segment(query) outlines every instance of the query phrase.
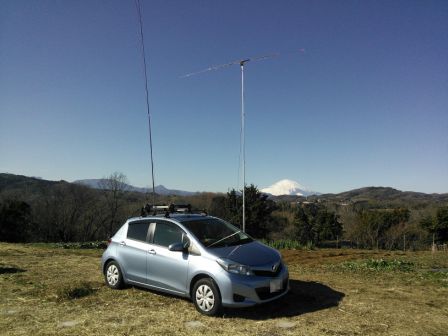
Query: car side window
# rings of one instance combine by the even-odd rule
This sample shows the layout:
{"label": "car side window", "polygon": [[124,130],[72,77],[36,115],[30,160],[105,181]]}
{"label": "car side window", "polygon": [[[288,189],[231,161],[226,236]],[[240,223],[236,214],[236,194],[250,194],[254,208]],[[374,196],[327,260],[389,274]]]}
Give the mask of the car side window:
{"label": "car side window", "polygon": [[150,223],[146,221],[147,222],[139,222],[129,223],[128,227],[127,238],[130,239],[146,242],[147,240],[147,236],[148,230]]}
{"label": "car side window", "polygon": [[160,221],[161,222],[157,222],[154,234],[153,241],[154,244],[159,245],[166,247],[174,243],[182,242],[183,233],[185,232],[176,225],[172,223],[168,222],[164,222]]}

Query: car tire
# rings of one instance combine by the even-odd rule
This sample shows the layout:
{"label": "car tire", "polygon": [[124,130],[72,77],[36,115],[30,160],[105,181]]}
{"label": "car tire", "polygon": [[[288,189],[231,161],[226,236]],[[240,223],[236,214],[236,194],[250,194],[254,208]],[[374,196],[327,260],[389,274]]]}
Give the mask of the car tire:
{"label": "car tire", "polygon": [[217,286],[214,281],[210,278],[204,278],[197,281],[193,287],[192,296],[192,300],[197,310],[201,313],[205,315],[211,316],[216,315],[220,312],[222,306],[221,297],[220,293]]}
{"label": "car tire", "polygon": [[106,265],[104,275],[106,284],[110,287],[114,289],[120,289],[124,287],[124,282],[122,273],[120,268],[118,264],[114,261],[111,261]]}

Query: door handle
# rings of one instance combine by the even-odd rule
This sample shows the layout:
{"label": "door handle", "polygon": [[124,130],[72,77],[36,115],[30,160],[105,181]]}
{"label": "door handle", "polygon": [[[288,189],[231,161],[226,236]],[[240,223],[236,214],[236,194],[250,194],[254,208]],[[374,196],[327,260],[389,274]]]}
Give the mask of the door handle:
{"label": "door handle", "polygon": [[119,244],[122,246],[125,246],[126,244],[126,242],[125,241],[121,241]]}
{"label": "door handle", "polygon": [[152,254],[156,254],[156,251],[153,249],[147,251],[149,252],[147,253]]}

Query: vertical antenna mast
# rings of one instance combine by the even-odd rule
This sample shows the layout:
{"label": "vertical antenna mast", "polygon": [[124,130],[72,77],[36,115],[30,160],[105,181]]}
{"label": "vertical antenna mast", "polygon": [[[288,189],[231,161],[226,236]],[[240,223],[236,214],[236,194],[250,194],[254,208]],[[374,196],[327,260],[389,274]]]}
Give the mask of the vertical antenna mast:
{"label": "vertical antenna mast", "polygon": [[148,119],[148,123],[150,146],[151,173],[152,177],[152,204],[155,205],[155,187],[154,172],[153,149],[152,139],[151,118],[149,106],[149,97],[148,82],[147,67],[145,50],[143,30],[142,15],[142,6],[139,0],[135,0],[135,4],[137,9],[139,20],[140,33],[141,49],[141,54],[143,63],[144,71],[145,84],[146,102],[146,106]]}
{"label": "vertical antenna mast", "polygon": [[242,159],[242,172],[243,178],[242,201],[242,227],[244,233],[245,231],[245,188],[246,184],[245,179],[245,120],[244,97],[244,64],[250,60],[247,59],[240,61],[241,75],[241,137]]}

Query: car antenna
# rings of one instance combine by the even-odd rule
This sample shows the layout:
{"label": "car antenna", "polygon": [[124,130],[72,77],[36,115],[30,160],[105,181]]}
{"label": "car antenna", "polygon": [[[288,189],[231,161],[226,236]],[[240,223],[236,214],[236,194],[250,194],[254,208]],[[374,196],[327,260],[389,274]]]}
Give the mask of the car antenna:
{"label": "car antenna", "polygon": [[[245,189],[246,185],[245,176],[245,113],[244,102],[245,98],[244,93],[244,69],[245,63],[275,58],[281,56],[280,52],[267,55],[247,58],[240,59],[228,63],[217,65],[211,66],[205,69],[196,72],[190,73],[180,76],[180,78],[187,78],[196,75],[211,71],[217,70],[235,65],[240,65],[241,81],[241,127],[240,150],[240,156],[242,152],[242,161],[241,166],[243,178],[242,201],[242,212],[242,229],[245,233]],[[290,52],[283,54],[289,54],[304,53],[305,51],[303,48],[298,50]]]}
{"label": "car antenna", "polygon": [[143,68],[145,83],[146,105],[147,114],[148,120],[149,140],[150,144],[150,157],[151,165],[152,187],[152,203],[153,207],[156,204],[155,199],[155,187],[154,170],[153,149],[152,136],[151,121],[151,117],[149,105],[148,75],[146,58],[145,49],[143,29],[143,25],[142,12],[143,9],[140,0],[135,0],[136,7],[138,16],[141,47],[141,54],[142,58]]}

